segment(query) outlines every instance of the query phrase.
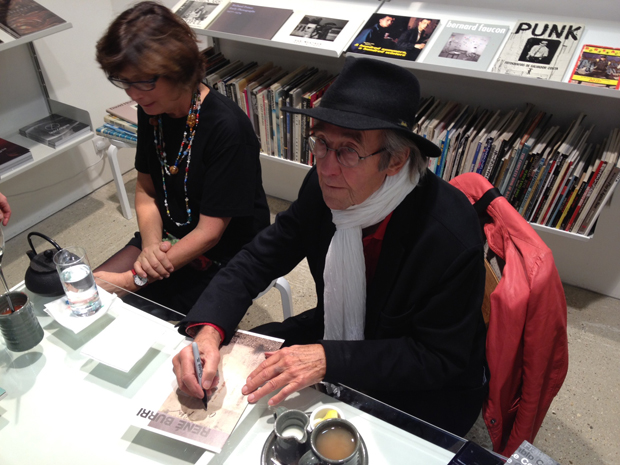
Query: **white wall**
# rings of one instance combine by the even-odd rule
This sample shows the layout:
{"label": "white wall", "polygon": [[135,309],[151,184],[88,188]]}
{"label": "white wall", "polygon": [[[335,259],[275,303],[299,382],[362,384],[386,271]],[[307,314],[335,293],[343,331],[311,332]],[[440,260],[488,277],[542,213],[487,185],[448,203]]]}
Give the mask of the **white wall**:
{"label": "white wall", "polygon": [[[95,127],[102,125],[105,108],[129,100],[125,93],[108,82],[94,59],[96,43],[114,17],[135,2],[125,0],[37,0],[74,26],[70,29],[34,42],[45,77],[51,98],[87,110]],[[6,229],[7,236],[12,237],[110,181],[112,177],[107,161],[96,154],[92,144],[87,142],[45,162],[38,166],[0,184],[0,191],[8,197],[14,216]],[[133,167],[133,150],[120,150],[120,162],[123,173]],[[0,54],[0,73],[10,73],[12,68],[8,55]],[[174,6],[175,0],[161,2],[167,6]]]}

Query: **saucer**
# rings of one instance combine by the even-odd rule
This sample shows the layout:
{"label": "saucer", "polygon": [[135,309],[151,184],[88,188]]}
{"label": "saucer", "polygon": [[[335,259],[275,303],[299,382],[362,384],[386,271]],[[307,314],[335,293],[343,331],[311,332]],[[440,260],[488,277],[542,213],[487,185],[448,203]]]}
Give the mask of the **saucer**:
{"label": "saucer", "polygon": [[[297,462],[286,464],[279,462],[276,457],[275,451],[276,437],[275,432],[272,431],[264,444],[261,455],[261,465],[297,465]],[[361,445],[360,450],[360,458],[358,461],[358,465],[367,465],[369,464],[367,447],[363,439],[360,434]],[[309,447],[310,435],[308,435],[308,439],[306,443],[308,451]]]}

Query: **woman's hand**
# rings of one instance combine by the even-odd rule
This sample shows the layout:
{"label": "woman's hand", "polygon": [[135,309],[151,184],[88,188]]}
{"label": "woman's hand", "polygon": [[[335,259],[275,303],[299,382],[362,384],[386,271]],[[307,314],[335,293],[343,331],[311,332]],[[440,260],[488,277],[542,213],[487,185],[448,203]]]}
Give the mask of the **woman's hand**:
{"label": "woman's hand", "polygon": [[119,294],[119,288],[126,290],[133,291],[137,290],[137,286],[135,285],[131,271],[119,273],[103,271],[97,271],[93,273],[97,286],[111,293]]}
{"label": "woman's hand", "polygon": [[174,270],[174,267],[168,258],[167,253],[171,247],[170,242],[165,241],[145,246],[134,264],[134,268],[137,274],[142,277],[147,277],[153,280],[160,280],[169,277]]}

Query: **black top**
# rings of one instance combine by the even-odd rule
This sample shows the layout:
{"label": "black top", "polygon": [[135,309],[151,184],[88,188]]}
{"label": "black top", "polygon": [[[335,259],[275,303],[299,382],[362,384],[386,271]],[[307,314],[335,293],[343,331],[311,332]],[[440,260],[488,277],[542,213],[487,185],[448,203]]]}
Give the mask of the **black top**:
{"label": "black top", "polygon": [[[198,125],[192,147],[188,179],[188,194],[192,220],[189,225],[179,227],[173,222],[183,223],[187,221],[185,202],[184,181],[187,157],[178,166],[179,172],[172,176],[166,175],[166,187],[170,212],[173,221],[168,217],[164,205],[164,195],[160,160],[154,145],[154,127],[148,122],[151,117],[138,107],[138,140],[135,163],[135,168],[142,173],[150,174],[154,184],[156,195],[156,202],[163,220],[164,230],[178,238],[182,238],[197,226],[200,214],[215,217],[233,217],[219,243],[205,254],[209,259],[226,262],[259,231],[269,224],[269,210],[262,185],[261,170],[259,159],[260,147],[258,141],[248,118],[237,105],[211,88],[201,107]],[[176,160],[188,117],[172,118],[165,114],[162,118],[167,161],[172,166]]]}

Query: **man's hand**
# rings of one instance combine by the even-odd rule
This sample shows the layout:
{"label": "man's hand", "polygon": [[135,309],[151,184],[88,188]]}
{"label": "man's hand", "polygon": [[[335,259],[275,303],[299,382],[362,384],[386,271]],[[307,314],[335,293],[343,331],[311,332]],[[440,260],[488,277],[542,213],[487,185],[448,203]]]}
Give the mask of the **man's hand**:
{"label": "man's hand", "polygon": [[425,46],[427,44],[417,44],[413,46],[416,48],[422,50]]}
{"label": "man's hand", "polygon": [[181,390],[191,396],[201,399],[204,397],[203,389],[210,391],[217,386],[219,379],[216,375],[220,359],[219,347],[221,342],[221,338],[219,332],[211,326],[205,325],[200,330],[194,339],[199,348],[203,369],[202,386],[198,384],[194,364],[194,358],[191,345],[187,346],[178,353],[173,359],[173,370],[176,376],[178,385]]}
{"label": "man's hand", "polygon": [[311,345],[298,345],[289,347],[273,352],[266,352],[266,360],[259,365],[248,377],[245,385],[242,389],[242,393],[248,396],[248,402],[254,403],[266,395],[282,387],[283,389],[269,400],[269,405],[276,405],[285,399],[291,394],[308,386],[318,383],[324,378],[326,371],[326,357],[322,345],[318,344]]}
{"label": "man's hand", "polygon": [[137,274],[142,277],[149,277],[152,279],[160,280],[169,277],[174,270],[174,267],[171,263],[166,254],[171,249],[171,243],[167,241],[163,241],[159,243],[145,246],[134,264],[134,268]]}

